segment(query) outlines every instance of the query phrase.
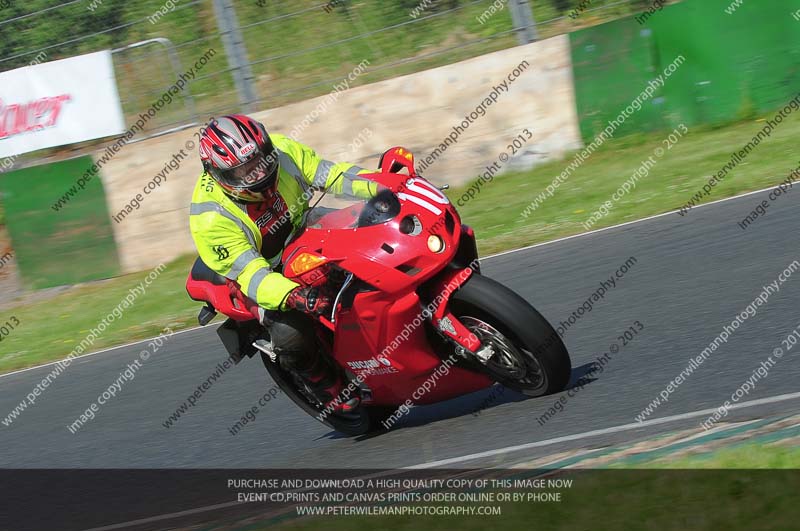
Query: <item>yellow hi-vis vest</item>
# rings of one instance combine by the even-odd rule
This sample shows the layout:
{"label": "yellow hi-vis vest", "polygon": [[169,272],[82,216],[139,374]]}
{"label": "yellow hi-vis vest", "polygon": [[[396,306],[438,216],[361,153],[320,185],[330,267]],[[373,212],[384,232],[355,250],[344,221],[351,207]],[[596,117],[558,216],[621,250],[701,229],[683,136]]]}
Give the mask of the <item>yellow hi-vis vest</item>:
{"label": "yellow hi-vis vest", "polygon": [[[237,282],[248,297],[267,310],[285,310],[283,303],[288,295],[298,284],[273,271],[280,263],[281,253],[274,257],[263,257],[260,252],[262,245],[262,233],[248,215],[245,207],[229,198],[209,174],[204,173],[199,179],[193,193],[190,209],[190,229],[196,247],[203,262],[220,275]],[[377,184],[357,175],[374,172],[348,163],[335,163],[321,158],[310,148],[283,135],[273,134],[271,138],[278,153],[280,166],[277,189],[287,206],[293,234],[303,226],[305,214],[314,190],[323,190],[336,181],[330,189],[336,195],[363,198],[372,197],[377,191]]]}

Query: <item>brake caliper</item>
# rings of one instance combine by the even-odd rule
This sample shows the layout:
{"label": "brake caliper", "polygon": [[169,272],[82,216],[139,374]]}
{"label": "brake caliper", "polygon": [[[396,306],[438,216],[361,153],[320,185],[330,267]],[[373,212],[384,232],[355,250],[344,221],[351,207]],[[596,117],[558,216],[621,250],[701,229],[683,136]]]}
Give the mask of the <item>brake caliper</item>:
{"label": "brake caliper", "polygon": [[439,308],[432,317],[433,325],[443,334],[454,342],[465,351],[477,356],[481,347],[481,343],[477,336],[473,333],[456,318],[449,310],[443,309],[443,315],[439,316]]}

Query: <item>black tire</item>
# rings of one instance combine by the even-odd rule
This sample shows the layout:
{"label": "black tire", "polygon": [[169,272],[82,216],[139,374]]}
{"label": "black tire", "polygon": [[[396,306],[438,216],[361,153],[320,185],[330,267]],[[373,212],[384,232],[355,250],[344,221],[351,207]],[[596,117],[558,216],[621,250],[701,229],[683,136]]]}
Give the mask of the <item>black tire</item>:
{"label": "black tire", "polygon": [[262,360],[269,375],[274,381],[292,401],[308,414],[329,427],[347,436],[358,436],[382,428],[381,423],[394,413],[395,409],[375,406],[360,406],[353,413],[346,415],[330,414],[320,418],[322,411],[311,403],[297,387],[291,375],[284,370],[271,360],[266,354],[261,353]]}
{"label": "black tire", "polygon": [[460,319],[470,317],[484,322],[498,331],[517,348],[517,354],[507,354],[506,358],[518,358],[517,372],[525,371],[529,378],[542,372],[544,381],[535,386],[527,384],[522,380],[505,376],[507,372],[482,363],[477,359],[468,363],[472,368],[488,374],[500,384],[529,396],[540,396],[562,391],[569,382],[571,371],[571,362],[566,348],[557,333],[547,320],[524,299],[504,285],[482,275],[474,274],[463,286],[453,293],[450,300],[451,311]]}

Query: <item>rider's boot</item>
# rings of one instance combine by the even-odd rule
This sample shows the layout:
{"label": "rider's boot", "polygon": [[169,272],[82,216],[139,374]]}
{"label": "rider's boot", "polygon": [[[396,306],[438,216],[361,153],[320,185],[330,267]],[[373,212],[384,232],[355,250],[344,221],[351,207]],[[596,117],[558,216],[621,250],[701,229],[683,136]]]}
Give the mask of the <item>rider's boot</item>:
{"label": "rider's boot", "polygon": [[318,400],[326,411],[337,413],[349,413],[361,403],[354,386],[345,386],[343,371],[330,357],[321,352],[313,340],[314,332],[305,320],[292,317],[292,314],[285,314],[280,320],[272,322],[269,328],[275,351],[283,368],[299,377],[301,382]]}
{"label": "rider's boot", "polygon": [[320,402],[324,404],[323,409],[328,412],[339,413],[350,413],[360,405],[360,398],[356,396],[357,390],[353,385],[345,386],[342,370],[327,356],[320,353],[309,368],[296,370],[307,383],[309,387]]}

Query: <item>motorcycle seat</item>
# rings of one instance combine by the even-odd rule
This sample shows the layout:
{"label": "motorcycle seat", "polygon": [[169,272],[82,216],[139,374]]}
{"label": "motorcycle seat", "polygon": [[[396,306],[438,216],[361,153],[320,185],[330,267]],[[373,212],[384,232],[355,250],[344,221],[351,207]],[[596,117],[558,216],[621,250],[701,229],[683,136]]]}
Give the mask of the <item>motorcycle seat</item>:
{"label": "motorcycle seat", "polygon": [[203,262],[199,256],[194,263],[191,270],[191,276],[194,280],[201,281],[206,281],[216,285],[226,285],[227,279],[215,272]]}

